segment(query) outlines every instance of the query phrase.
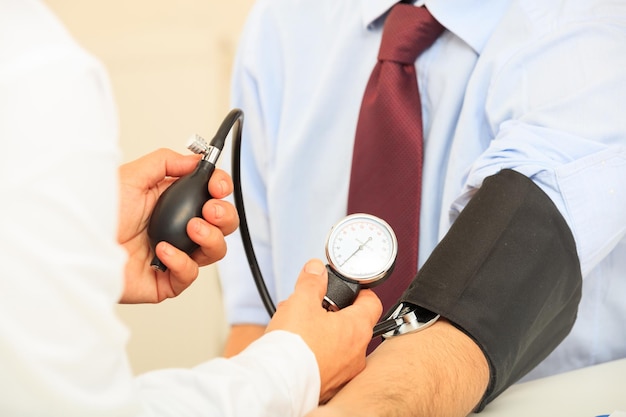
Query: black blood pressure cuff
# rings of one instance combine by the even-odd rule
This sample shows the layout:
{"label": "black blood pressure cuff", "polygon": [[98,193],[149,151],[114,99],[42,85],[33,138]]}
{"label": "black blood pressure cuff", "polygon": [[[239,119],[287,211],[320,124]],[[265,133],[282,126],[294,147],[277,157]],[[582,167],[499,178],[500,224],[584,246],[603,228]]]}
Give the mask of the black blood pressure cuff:
{"label": "black blood pressure cuff", "polygon": [[509,386],[517,381],[547,356],[568,334],[574,324],[581,295],[582,279],[574,239],[568,226],[553,203],[544,192],[526,177],[512,170],[505,170],[485,179],[481,187],[459,216],[403,295],[401,300],[421,306],[439,314],[468,335],[480,346],[490,365],[490,384],[476,411],[480,410]]}

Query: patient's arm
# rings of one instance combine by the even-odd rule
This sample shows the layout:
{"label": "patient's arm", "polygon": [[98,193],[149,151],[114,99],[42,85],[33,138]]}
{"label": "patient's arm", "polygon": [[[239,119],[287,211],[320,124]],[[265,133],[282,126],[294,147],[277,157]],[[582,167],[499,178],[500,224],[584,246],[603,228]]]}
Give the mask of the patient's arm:
{"label": "patient's arm", "polygon": [[395,337],[384,342],[369,356],[365,370],[358,375],[341,390],[328,404],[312,412],[309,417],[372,417],[413,416],[460,417],[470,413],[482,398],[489,382],[489,366],[482,351],[471,338],[444,320],[440,320],[432,326],[422,331]]}

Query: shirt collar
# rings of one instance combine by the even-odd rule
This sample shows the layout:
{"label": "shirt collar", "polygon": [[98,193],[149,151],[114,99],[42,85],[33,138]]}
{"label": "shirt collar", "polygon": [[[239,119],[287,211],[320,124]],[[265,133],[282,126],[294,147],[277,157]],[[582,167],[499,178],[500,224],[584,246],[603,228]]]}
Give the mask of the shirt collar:
{"label": "shirt collar", "polygon": [[[447,30],[453,33],[465,42],[478,53],[480,53],[503,16],[512,0],[418,0],[415,4],[419,6],[425,4],[436,19],[445,26]],[[366,29],[370,29],[376,27],[383,22],[383,17],[393,5],[397,3],[397,0],[364,0],[362,10],[363,24]]]}
{"label": "shirt collar", "polygon": [[371,29],[378,26],[378,24],[382,22],[382,18],[392,6],[398,2],[397,0],[367,0],[362,3],[363,4],[362,11],[363,25],[365,29]]}

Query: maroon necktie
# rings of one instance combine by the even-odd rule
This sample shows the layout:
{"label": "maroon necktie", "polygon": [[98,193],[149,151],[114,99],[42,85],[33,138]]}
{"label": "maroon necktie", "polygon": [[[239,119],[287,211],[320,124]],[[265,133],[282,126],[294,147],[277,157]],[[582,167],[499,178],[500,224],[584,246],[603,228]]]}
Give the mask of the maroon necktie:
{"label": "maroon necktie", "polygon": [[359,117],[353,154],[351,177],[348,201],[348,213],[359,212],[373,214],[387,221],[393,227],[398,239],[398,255],[392,277],[374,289],[383,302],[384,312],[392,307],[416,274],[418,245],[423,151],[422,115],[415,68],[415,62],[419,54],[431,45],[444,29],[425,8],[399,3],[392,8],[385,22],[377,63],[371,75],[364,94]]}

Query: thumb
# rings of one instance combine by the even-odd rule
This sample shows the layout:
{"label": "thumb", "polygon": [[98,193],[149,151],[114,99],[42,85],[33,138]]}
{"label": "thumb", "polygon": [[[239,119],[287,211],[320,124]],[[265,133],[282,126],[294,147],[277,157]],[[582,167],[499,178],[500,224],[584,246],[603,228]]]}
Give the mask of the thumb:
{"label": "thumb", "polygon": [[166,177],[179,177],[190,173],[195,168],[201,155],[183,155],[167,148],[161,148],[146,155],[136,160],[138,173],[145,176],[146,181],[152,185],[154,185],[161,181]]}
{"label": "thumb", "polygon": [[295,285],[295,294],[301,294],[309,299],[313,298],[310,294],[316,294],[315,300],[321,303],[325,295],[327,290],[328,277],[325,264],[320,259],[311,259],[304,265],[303,269],[298,278]]}

